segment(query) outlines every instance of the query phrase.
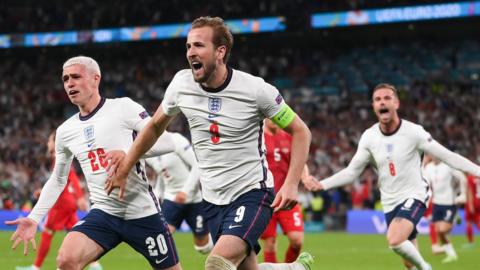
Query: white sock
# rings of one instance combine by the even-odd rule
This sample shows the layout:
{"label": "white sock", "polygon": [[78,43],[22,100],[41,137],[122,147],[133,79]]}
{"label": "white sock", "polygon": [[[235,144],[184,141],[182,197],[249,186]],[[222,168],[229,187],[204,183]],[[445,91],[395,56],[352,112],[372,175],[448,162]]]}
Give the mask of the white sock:
{"label": "white sock", "polygon": [[453,243],[447,243],[449,244],[444,244],[443,247],[447,256],[457,257],[457,255],[452,244]]}
{"label": "white sock", "polygon": [[212,250],[214,246],[213,241],[210,235],[209,236],[209,242],[203,246],[200,246],[194,245],[194,249],[200,253],[203,254],[207,254]]}
{"label": "white sock", "polygon": [[307,270],[302,264],[297,262],[292,262],[294,263],[262,263],[257,266],[259,266],[259,270]]}
{"label": "white sock", "polygon": [[407,240],[396,246],[391,247],[394,251],[396,253],[413,264],[419,269],[429,269],[428,265],[421,255],[418,250],[412,242],[408,240]]}

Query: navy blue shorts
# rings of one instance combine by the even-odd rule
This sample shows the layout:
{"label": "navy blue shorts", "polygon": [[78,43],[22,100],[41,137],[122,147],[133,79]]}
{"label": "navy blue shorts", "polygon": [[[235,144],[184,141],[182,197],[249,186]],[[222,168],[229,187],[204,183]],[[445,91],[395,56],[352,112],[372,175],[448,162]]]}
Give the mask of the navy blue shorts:
{"label": "navy blue shorts", "polygon": [[137,219],[125,220],[115,216],[106,213],[98,209],[93,209],[80,221],[70,230],[83,233],[102,247],[104,252],[100,257],[115,247],[123,241],[129,245],[144,256],[154,268],[166,268],[171,267],[177,264],[179,260],[173,238],[161,213]]}
{"label": "navy blue shorts", "polygon": [[258,240],[267,226],[272,216],[273,210],[270,206],[274,198],[274,193],[273,189],[255,189],[241,195],[238,199],[227,205],[218,205],[212,204],[204,200],[203,203],[205,214],[205,219],[215,244],[221,235],[234,235],[239,237],[245,241],[248,245],[247,256],[253,250],[258,254],[260,247]]}
{"label": "navy blue shorts", "polygon": [[393,219],[397,217],[404,218],[412,222],[414,226],[414,228],[408,239],[411,240],[415,239],[417,235],[416,225],[417,225],[424,213],[426,209],[426,207],[424,203],[418,200],[410,198],[401,204],[397,205],[393,210],[385,214],[386,219],[388,227],[393,220]]}
{"label": "navy blue shorts", "polygon": [[432,222],[443,221],[453,224],[454,219],[456,215],[457,210],[457,206],[455,205],[443,205],[433,204],[432,211]]}
{"label": "navy blue shorts", "polygon": [[207,227],[204,223],[204,214],[203,207],[201,202],[197,203],[181,204],[165,199],[161,205],[162,211],[168,224],[172,225],[178,229],[184,220],[186,221],[192,231],[196,235],[207,235],[208,231]]}

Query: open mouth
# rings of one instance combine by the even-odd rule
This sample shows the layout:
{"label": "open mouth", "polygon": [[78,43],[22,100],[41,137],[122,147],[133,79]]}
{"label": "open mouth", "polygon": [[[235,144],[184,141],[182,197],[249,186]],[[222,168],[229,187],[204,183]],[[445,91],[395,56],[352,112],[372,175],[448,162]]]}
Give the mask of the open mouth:
{"label": "open mouth", "polygon": [[68,93],[70,96],[78,94],[80,92],[77,90],[70,90]]}
{"label": "open mouth", "polygon": [[379,110],[379,113],[382,114],[388,113],[390,111],[386,108],[383,108]]}
{"label": "open mouth", "polygon": [[191,65],[193,69],[197,71],[198,70],[202,68],[203,66],[203,64],[199,62],[195,61],[190,63],[192,64]]}

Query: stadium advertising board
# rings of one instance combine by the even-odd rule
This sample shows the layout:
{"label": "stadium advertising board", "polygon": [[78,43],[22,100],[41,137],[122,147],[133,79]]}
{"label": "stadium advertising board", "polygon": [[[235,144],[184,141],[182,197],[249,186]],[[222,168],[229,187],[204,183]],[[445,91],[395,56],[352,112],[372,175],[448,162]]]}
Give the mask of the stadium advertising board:
{"label": "stadium advertising board", "polygon": [[[370,210],[350,210],[347,214],[347,232],[354,234],[385,234],[387,230],[387,225],[385,220],[384,213],[380,211]],[[455,224],[452,230],[451,234],[464,234],[466,229],[465,228],[464,210],[459,210],[458,215],[461,220],[460,224]],[[417,225],[417,229],[420,234],[427,234],[429,231],[429,222],[424,216]],[[477,229],[474,233],[478,234],[480,233]]]}
{"label": "stadium advertising board", "polygon": [[366,25],[392,23],[431,20],[459,18],[476,16],[480,16],[480,1],[473,1],[469,2],[459,2],[439,4],[415,6],[362,10],[354,10],[341,12],[325,13],[319,13],[311,15],[311,26],[314,28],[322,28],[343,27],[359,25]]}

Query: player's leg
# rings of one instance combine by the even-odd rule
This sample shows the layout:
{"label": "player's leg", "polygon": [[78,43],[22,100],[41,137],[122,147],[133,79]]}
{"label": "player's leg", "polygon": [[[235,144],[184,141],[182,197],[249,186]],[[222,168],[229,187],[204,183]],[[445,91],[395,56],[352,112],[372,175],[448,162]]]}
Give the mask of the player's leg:
{"label": "player's leg", "polygon": [[[203,203],[203,207],[205,211],[205,220],[207,224],[215,245],[205,264],[205,269],[219,269],[214,266],[218,264],[224,267],[238,267],[253,250],[257,254],[260,250],[260,246],[258,240],[268,224],[273,212],[270,206],[274,198],[273,189],[256,189],[247,192],[228,205],[215,205],[205,201]],[[258,269],[255,266],[252,270]]]}
{"label": "player's leg", "polygon": [[213,241],[210,235],[206,224],[205,223],[204,213],[201,202],[197,203],[185,204],[185,219],[192,231],[193,235],[194,249],[202,254],[208,254],[213,248]]}
{"label": "player's leg", "polygon": [[166,199],[164,199],[161,204],[162,214],[164,217],[168,225],[168,227],[171,233],[175,232],[177,228],[179,228],[185,217],[185,206]]}
{"label": "player's leg", "polygon": [[269,223],[263,233],[261,237],[263,241],[264,262],[273,263],[277,263],[277,254],[276,256],[277,250],[276,240],[277,234],[277,223],[279,218],[278,211],[277,213],[273,213],[272,218],[271,218]]}
{"label": "player's leg", "polygon": [[392,250],[407,261],[415,265],[420,270],[431,269],[430,265],[424,260],[419,251],[411,241],[416,238],[416,231],[415,227],[425,211],[425,205],[417,200],[409,199],[397,206],[393,211],[386,213],[386,217],[388,226],[387,235],[387,241]]}
{"label": "player's leg", "polygon": [[57,267],[62,270],[75,269],[82,269],[90,263],[98,259],[121,242],[121,239],[117,231],[121,224],[122,219],[110,215],[98,209],[93,209],[80,221],[72,228],[63,241],[57,256]]}
{"label": "player's leg", "polygon": [[443,253],[443,249],[441,247],[437,242],[437,234],[435,228],[435,226],[432,220],[433,216],[432,212],[433,204],[431,199],[428,204],[428,206],[424,214],[424,217],[429,220],[429,237],[430,237],[432,253],[434,254],[438,254]]}
{"label": "player's leg", "polygon": [[448,235],[452,228],[452,224],[448,222],[442,221],[438,221],[435,223],[439,238],[440,240],[443,245],[442,246],[447,256],[442,262],[446,263],[454,261],[458,259],[458,257],[452,244],[448,238]]}
{"label": "player's leg", "polygon": [[48,254],[51,244],[52,239],[54,235],[54,231],[48,228],[46,228],[42,231],[41,236],[40,245],[35,259],[34,266],[40,268],[41,268],[42,264],[43,264],[44,260]]}
{"label": "player's leg", "polygon": [[294,262],[299,255],[302,247],[304,236],[304,227],[303,218],[300,205],[298,203],[293,209],[285,211],[280,211],[279,213],[280,219],[279,217],[280,224],[287,237],[289,240],[289,245],[286,252],[285,258],[285,262]]}
{"label": "player's leg", "polygon": [[276,258],[277,248],[276,237],[269,237],[261,239],[263,240],[264,258],[264,262],[275,263],[277,263],[277,256]]}
{"label": "player's leg", "polygon": [[176,248],[173,237],[161,212],[150,216],[137,219],[128,220],[124,220],[120,233],[124,242],[125,242],[147,259],[153,269],[172,270],[180,270],[181,268]]}
{"label": "player's leg", "polygon": [[451,230],[453,226],[453,222],[455,218],[456,214],[456,206],[450,205],[435,205],[434,203],[433,219],[438,236],[439,240],[442,244],[442,248],[444,249],[447,256],[442,262],[446,263],[454,261],[458,259],[458,257],[451,243],[448,238],[448,235]]}
{"label": "player's leg", "polygon": [[78,270],[82,269],[90,263],[98,258],[103,254],[105,250],[101,246],[91,239],[86,235],[80,232],[74,231],[67,234],[67,235],[63,241],[57,256],[57,268],[64,270]]}
{"label": "player's leg", "polygon": [[[232,261],[232,259],[226,259],[226,257],[234,258],[238,258],[237,254],[241,253],[246,254],[248,247],[247,243],[238,237],[230,235],[221,236],[211,254],[206,262],[205,270],[260,270],[312,270],[311,266],[313,263],[313,258],[308,253],[308,258],[303,258],[292,263],[264,263],[258,264],[255,252],[251,250],[249,256],[242,256],[245,259]],[[216,250],[217,247],[229,247],[229,250]],[[239,264],[237,269],[235,266]]]}
{"label": "player's leg", "polygon": [[310,266],[312,262],[303,260],[308,263],[304,267],[301,261],[289,264],[263,264],[257,265],[257,260],[256,255],[260,250],[258,240],[269,222],[272,212],[270,205],[273,200],[273,190],[253,190],[244,194],[231,204],[225,207],[213,205],[205,202],[206,215],[205,217],[215,243],[214,248],[207,259],[205,265],[205,270],[229,270],[233,269],[246,270],[266,269],[291,270],[310,270]]}

